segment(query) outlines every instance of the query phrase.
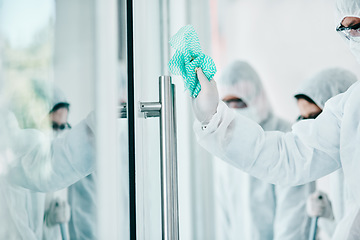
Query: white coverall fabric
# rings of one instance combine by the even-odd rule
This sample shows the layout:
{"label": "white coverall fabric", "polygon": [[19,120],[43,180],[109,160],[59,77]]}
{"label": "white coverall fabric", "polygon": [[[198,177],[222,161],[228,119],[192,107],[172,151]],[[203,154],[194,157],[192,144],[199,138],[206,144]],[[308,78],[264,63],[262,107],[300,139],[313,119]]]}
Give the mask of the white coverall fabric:
{"label": "white coverall fabric", "polygon": [[68,188],[68,200],[71,207],[71,216],[69,224],[69,231],[70,239],[78,239],[91,240],[98,239],[97,228],[97,203],[96,186],[97,182],[96,171],[77,182],[72,185]]}
{"label": "white coverall fabric", "polygon": [[24,129],[20,128],[14,114],[1,108],[0,113],[0,132],[2,137],[0,140],[0,155],[1,153],[0,163],[1,197],[0,195],[1,206],[10,206],[0,212],[0,222],[5,223],[0,232],[0,239],[41,239],[42,234],[44,214],[45,196],[42,192],[46,192],[58,190],[66,187],[94,171],[95,167],[94,140],[94,135],[85,120],[83,121],[62,137],[52,140],[51,134],[35,129]]}
{"label": "white coverall fabric", "polygon": [[[314,191],[315,187],[313,183],[292,187],[277,186],[258,179],[224,162],[216,160],[214,170],[215,177],[216,209],[216,239],[242,239],[246,240],[267,239],[307,239],[309,234],[310,220],[306,213],[306,199],[309,194]],[[272,116],[263,124],[264,129],[271,130],[277,129],[284,131],[289,129],[288,123],[280,121],[282,120],[277,118]]]}
{"label": "white coverall fabric", "polygon": [[[341,68],[329,68],[321,71],[310,78],[303,83],[295,95],[305,95],[314,101],[317,106],[323,109],[326,101],[335,96],[346,91],[349,87],[357,81],[357,76],[348,70]],[[320,218],[318,222],[319,224],[320,230],[325,230],[328,236],[332,236],[337,224],[343,217],[345,213],[346,202],[351,199],[345,186],[343,172],[340,168],[339,170],[329,175],[330,187],[330,192],[329,196],[331,202],[334,219]]]}
{"label": "white coverall fabric", "polygon": [[[306,213],[306,201],[307,197],[315,188],[314,183],[293,187],[288,187],[276,186],[251,176],[230,165],[218,160],[214,162],[216,217],[216,239],[242,239],[247,240],[276,239],[298,239],[300,240],[308,238],[310,219]],[[240,109],[233,109],[238,113],[243,115],[247,109],[254,110],[249,117],[253,120],[259,122],[261,127],[268,131],[275,130],[286,132],[291,131],[291,124],[277,117],[273,114],[267,97],[260,78],[251,65],[244,61],[239,60],[232,63],[226,68],[218,82],[219,92],[221,98],[232,96],[242,99],[246,104],[248,108]]]}
{"label": "white coverall fabric", "polygon": [[359,17],[360,19],[360,2],[356,0],[337,0],[336,3],[336,18],[335,20],[337,25],[342,22],[342,20],[346,17]]}
{"label": "white coverall fabric", "polygon": [[[292,128],[292,132],[286,133],[275,131],[265,132],[259,125],[229,109],[224,103],[220,102],[217,111],[205,129],[199,122],[195,122],[194,127],[199,142],[203,147],[216,156],[242,170],[258,178],[275,184],[291,186],[298,185],[310,182],[337,170],[343,168],[345,181],[348,185],[354,200],[353,208],[346,213],[355,215],[359,211],[360,201],[360,189],[358,185],[360,178],[358,171],[360,167],[360,147],[360,131],[358,127],[360,119],[360,112],[359,108],[360,102],[360,86],[357,82],[347,91],[332,98],[326,103],[322,113],[315,120],[307,120],[296,123]],[[344,228],[340,228],[343,223],[357,218],[351,217],[345,217],[338,226],[333,239],[347,239],[350,233]],[[360,224],[354,224],[347,222],[351,226],[360,226]]]}

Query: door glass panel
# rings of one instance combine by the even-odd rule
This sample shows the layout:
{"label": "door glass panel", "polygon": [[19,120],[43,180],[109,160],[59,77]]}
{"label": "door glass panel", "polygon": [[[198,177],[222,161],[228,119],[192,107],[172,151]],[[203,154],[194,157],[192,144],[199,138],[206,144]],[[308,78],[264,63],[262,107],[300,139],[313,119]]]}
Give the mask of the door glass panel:
{"label": "door glass panel", "polygon": [[138,1],[133,1],[134,5],[134,84],[135,91],[134,93],[135,105],[135,122],[136,166],[136,185],[137,237],[139,239],[161,239],[161,211],[160,178],[160,147],[159,118],[144,118],[138,111],[138,102],[152,102],[159,101],[159,81],[158,79],[161,74],[161,38],[159,22],[160,6],[158,1],[151,1],[142,0]]}
{"label": "door glass panel", "polygon": [[[135,59],[134,63],[135,69],[135,103],[158,101],[159,75],[169,75],[167,64],[173,52],[168,42],[170,37],[186,24],[193,24],[198,31],[205,51],[209,54],[211,48],[210,41],[211,36],[210,32],[208,2],[204,1],[195,2],[183,1],[134,1],[134,35]],[[172,76],[176,87],[177,138],[178,158],[179,225],[181,239],[211,239],[214,232],[212,209],[212,167],[211,156],[198,146],[192,130],[193,117],[188,92],[184,92],[183,80],[177,76]],[[159,139],[159,118],[145,118],[139,112],[136,116],[136,139],[137,199],[136,203],[137,217],[137,231],[139,239],[160,239],[162,230],[160,168]],[[194,11],[198,6],[203,12]]]}
{"label": "door glass panel", "polygon": [[[52,0],[0,0],[0,165],[0,239],[61,239],[63,234],[73,239],[109,239],[109,235],[116,239],[127,239],[129,234],[128,195],[128,147],[127,118],[120,118],[121,107],[127,103],[126,42],[124,1],[108,1],[104,2],[73,0],[56,1]],[[64,217],[57,218],[57,213]]]}
{"label": "door glass panel", "polygon": [[120,219],[118,227],[120,235],[118,239],[130,239],[129,212],[129,165],[128,126],[128,113],[126,108],[128,100],[128,89],[127,84],[128,80],[127,73],[127,61],[128,57],[127,50],[127,29],[126,0],[118,0],[117,4],[118,20],[118,67],[117,74],[118,94],[117,92],[119,110],[118,129],[118,136],[117,140],[119,165],[118,169],[119,173],[116,173],[120,176],[119,207],[119,214],[118,218]]}

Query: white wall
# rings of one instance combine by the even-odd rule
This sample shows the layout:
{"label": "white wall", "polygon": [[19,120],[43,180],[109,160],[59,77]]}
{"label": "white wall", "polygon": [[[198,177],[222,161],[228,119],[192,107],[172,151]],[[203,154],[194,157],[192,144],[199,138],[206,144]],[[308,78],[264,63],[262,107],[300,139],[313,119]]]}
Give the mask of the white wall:
{"label": "white wall", "polygon": [[287,119],[292,121],[299,115],[293,95],[300,83],[305,79],[324,68],[337,66],[344,67],[355,72],[359,77],[360,73],[359,65],[351,54],[343,40],[339,37],[335,30],[336,25],[334,19],[334,0],[310,0],[296,1],[276,0],[272,1],[262,0],[242,0],[236,1],[218,0],[220,31],[222,39],[221,47],[223,56],[214,60],[218,64],[219,73],[216,77],[220,77],[222,66],[236,59],[248,60],[255,68],[262,78],[275,112]]}
{"label": "white wall", "polygon": [[95,18],[94,1],[82,0],[56,0],[55,42],[54,57],[54,75],[55,83],[63,90],[71,105],[69,120],[70,124],[74,125],[83,119],[90,111],[95,109],[95,95],[94,93],[95,79]]}

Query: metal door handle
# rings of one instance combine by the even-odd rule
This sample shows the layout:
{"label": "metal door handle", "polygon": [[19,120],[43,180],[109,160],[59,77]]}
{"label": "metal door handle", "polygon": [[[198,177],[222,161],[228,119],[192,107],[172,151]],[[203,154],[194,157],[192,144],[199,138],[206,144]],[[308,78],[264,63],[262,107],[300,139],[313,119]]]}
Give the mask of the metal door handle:
{"label": "metal door handle", "polygon": [[118,105],[118,108],[119,118],[127,118],[127,107],[126,103],[121,103],[119,107]]}
{"label": "metal door handle", "polygon": [[175,85],[171,83],[171,76],[160,76],[159,79],[160,83],[159,96],[159,102],[140,102],[140,111],[144,113],[144,117],[160,117],[161,156],[161,190],[162,212],[162,240],[179,240],[179,225],[178,202],[178,189],[177,166],[176,128],[175,93]]}

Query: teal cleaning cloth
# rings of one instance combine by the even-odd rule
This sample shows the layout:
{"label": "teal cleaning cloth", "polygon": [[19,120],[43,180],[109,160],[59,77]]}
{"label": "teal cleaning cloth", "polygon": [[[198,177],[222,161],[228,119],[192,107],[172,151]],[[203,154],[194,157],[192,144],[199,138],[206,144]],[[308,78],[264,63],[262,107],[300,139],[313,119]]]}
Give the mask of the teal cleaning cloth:
{"label": "teal cleaning cloth", "polygon": [[202,53],[200,44],[198,36],[193,26],[188,25],[181,28],[175,35],[170,38],[170,44],[176,51],[172,58],[170,60],[168,65],[171,73],[175,75],[180,75],[184,80],[185,88],[189,90],[192,97],[196,98],[200,91],[201,87],[194,68],[200,67],[203,71],[206,77],[211,80],[215,74],[217,70],[214,62],[212,58]]}

